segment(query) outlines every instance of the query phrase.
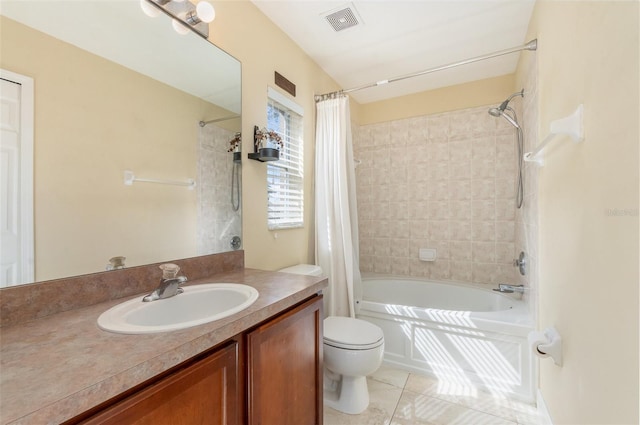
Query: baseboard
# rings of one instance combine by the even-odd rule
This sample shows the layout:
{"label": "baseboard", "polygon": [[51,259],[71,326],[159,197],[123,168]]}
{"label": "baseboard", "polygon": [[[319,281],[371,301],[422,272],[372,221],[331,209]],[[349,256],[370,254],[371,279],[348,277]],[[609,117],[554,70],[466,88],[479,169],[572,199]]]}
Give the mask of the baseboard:
{"label": "baseboard", "polygon": [[542,394],[538,388],[537,393],[537,409],[539,418],[542,422],[541,421],[541,425],[553,425],[553,423]]}

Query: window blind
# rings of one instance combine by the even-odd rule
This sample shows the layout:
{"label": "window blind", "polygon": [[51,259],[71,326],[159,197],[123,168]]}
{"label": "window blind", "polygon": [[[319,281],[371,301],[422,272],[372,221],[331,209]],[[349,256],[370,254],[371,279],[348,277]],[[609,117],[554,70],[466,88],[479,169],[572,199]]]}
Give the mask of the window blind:
{"label": "window blind", "polygon": [[283,146],[280,150],[280,160],[267,163],[268,218],[268,229],[274,229],[303,227],[303,190],[304,186],[303,169],[303,116],[292,109],[275,100],[270,95],[267,107],[267,129],[276,131],[282,138]]}

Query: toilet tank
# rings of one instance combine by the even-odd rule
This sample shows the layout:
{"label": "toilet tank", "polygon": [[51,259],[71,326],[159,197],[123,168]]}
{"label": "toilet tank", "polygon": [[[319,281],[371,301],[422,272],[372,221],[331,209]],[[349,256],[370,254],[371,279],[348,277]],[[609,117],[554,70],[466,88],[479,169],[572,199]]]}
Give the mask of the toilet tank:
{"label": "toilet tank", "polygon": [[322,269],[320,266],[308,264],[299,264],[297,265],[281,269],[280,272],[284,272],[289,273],[303,275],[318,276],[322,276]]}

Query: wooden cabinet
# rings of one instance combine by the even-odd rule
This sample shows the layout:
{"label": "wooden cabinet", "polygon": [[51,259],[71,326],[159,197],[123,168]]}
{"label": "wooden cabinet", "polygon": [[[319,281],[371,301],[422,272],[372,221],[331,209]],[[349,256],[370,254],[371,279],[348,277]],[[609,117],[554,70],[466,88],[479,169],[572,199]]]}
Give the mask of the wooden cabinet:
{"label": "wooden cabinet", "polygon": [[150,384],[144,384],[69,421],[64,424],[139,425],[169,424],[174,425],[242,425],[322,425],[322,295],[311,298],[295,307],[260,324],[256,327],[233,338],[220,348],[207,355],[202,355],[166,373]]}
{"label": "wooden cabinet", "polygon": [[318,296],[275,319],[265,323],[247,334],[248,418],[248,425],[305,425],[322,424],[323,393],[322,388],[322,297]]}
{"label": "wooden cabinet", "polygon": [[234,342],[227,346],[183,369],[179,370],[81,423],[86,424],[120,425],[124,424],[149,425],[165,424],[180,425],[208,424],[206,425],[241,424],[242,399],[240,390],[239,367],[239,344]]}

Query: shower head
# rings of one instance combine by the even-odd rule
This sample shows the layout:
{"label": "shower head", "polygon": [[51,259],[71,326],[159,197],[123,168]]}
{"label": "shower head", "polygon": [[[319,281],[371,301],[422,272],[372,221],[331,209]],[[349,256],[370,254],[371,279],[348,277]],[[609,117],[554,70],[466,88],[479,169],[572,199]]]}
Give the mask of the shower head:
{"label": "shower head", "polygon": [[524,97],[524,89],[511,95],[496,108],[489,108],[488,113],[495,117],[504,117],[510,124],[516,128],[517,132],[517,142],[518,152],[517,156],[518,160],[518,167],[516,197],[516,204],[517,208],[522,208],[524,197],[523,172],[523,150],[524,146],[523,133],[523,128],[518,124],[517,115],[514,109],[508,106],[509,102],[516,96],[520,96]]}
{"label": "shower head", "polygon": [[[523,89],[519,92],[517,92],[511,95],[504,101],[501,104],[497,109],[499,109],[501,113],[502,112],[506,109],[509,103],[514,97],[519,96],[524,96],[524,89]],[[496,116],[500,116],[498,115],[493,115]]]}
{"label": "shower head", "polygon": [[509,111],[514,115],[512,116],[511,116],[504,111],[501,111],[500,114],[503,117],[511,124],[519,130],[521,130],[521,128],[517,121],[516,114],[514,110],[510,107],[508,107],[508,106],[504,109]]}
{"label": "shower head", "polygon": [[[520,128],[515,117],[515,112],[513,109],[508,106],[509,102],[516,96],[524,96],[524,88],[522,90],[511,95],[507,99],[501,103],[499,107],[489,109],[488,113],[494,117],[498,117],[502,116],[516,128]],[[505,109],[511,111],[514,115],[513,117],[512,117],[505,113]]]}
{"label": "shower head", "polygon": [[495,117],[500,117],[502,114],[502,110],[501,110],[498,108],[490,108],[488,112],[489,114]]}

